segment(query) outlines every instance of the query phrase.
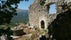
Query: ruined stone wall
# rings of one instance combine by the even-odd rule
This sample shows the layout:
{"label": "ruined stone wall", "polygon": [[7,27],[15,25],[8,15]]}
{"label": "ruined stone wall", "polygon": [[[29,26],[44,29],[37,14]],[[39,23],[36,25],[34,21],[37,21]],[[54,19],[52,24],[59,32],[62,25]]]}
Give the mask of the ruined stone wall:
{"label": "ruined stone wall", "polygon": [[[46,0],[44,5],[42,5],[44,6],[40,5],[40,0],[35,0],[33,4],[29,7],[29,22],[30,26],[39,27],[41,30],[41,24],[40,24],[42,20],[45,22],[45,29],[47,29],[47,28],[51,21],[52,22],[56,17],[56,15],[64,11],[66,9],[62,9],[63,7],[63,5],[71,3],[70,2],[70,0]],[[48,7],[52,4],[55,4],[56,6],[57,13],[55,14],[49,14],[49,8],[51,7]],[[66,8],[66,7],[65,6],[65,8]]]}
{"label": "ruined stone wall", "polygon": [[[55,38],[57,37],[58,38],[57,40],[59,39],[60,40],[61,38],[63,38],[63,40],[67,40],[65,39],[67,37],[67,39],[70,38],[71,36],[69,37],[70,34],[69,33],[71,33],[70,30],[71,25],[70,24],[71,24],[70,20],[71,21],[71,19],[67,19],[71,17],[71,15],[70,14],[71,12],[69,11],[71,9],[71,1],[70,0],[46,0],[45,3],[43,6],[40,5],[40,0],[35,0],[35,2],[30,6],[30,8],[29,8],[29,24],[30,24],[30,26],[35,26],[35,27],[38,27],[38,28],[43,29],[41,28],[41,21],[44,21],[45,24],[45,28],[44,29],[47,29],[49,31],[48,33],[49,33],[47,36],[49,35],[49,39],[51,36],[54,36],[52,37],[53,40],[53,37],[55,37]],[[49,6],[52,4],[55,4],[56,5],[56,10],[57,10],[56,14],[49,14],[49,8],[50,8]],[[64,35],[65,37],[63,37]],[[70,24],[67,23],[70,23]],[[69,13],[67,14],[67,13]],[[65,22],[63,23],[63,22]],[[58,24],[58,23],[60,23]],[[67,27],[69,27],[67,28]],[[66,28],[64,29],[64,28]],[[67,33],[65,34],[65,33]],[[62,37],[60,38],[60,37]],[[69,16],[68,15],[69,15]],[[65,26],[66,25],[66,26]],[[66,34],[67,34],[67,35]]]}
{"label": "ruined stone wall", "polygon": [[40,29],[39,25],[40,27],[40,21],[43,21],[41,20],[46,21],[47,24],[48,14],[47,16],[48,12],[46,11],[46,7],[42,6],[37,2],[39,1],[37,1],[35,2],[30,6],[29,15],[29,22],[31,26],[39,27]]}

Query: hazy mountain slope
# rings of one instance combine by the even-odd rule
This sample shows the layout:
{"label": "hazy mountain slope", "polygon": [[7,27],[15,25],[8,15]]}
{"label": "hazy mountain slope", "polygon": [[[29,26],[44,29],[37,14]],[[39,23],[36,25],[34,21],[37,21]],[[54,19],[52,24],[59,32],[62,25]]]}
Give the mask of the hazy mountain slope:
{"label": "hazy mountain slope", "polygon": [[14,16],[11,21],[11,24],[22,23],[27,23],[28,21],[28,10],[17,9],[17,16]]}

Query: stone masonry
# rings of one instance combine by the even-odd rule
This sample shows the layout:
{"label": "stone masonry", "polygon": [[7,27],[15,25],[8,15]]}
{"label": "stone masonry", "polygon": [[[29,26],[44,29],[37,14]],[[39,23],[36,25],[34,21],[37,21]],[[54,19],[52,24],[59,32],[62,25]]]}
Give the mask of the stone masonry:
{"label": "stone masonry", "polygon": [[[42,5],[44,6],[40,5],[40,1],[42,0],[35,0],[33,4],[31,6],[30,4],[29,11],[29,25],[34,27],[38,27],[40,29],[48,29],[48,25],[56,18],[56,15],[64,11],[66,11],[62,9],[63,7],[63,5],[68,4],[71,2],[71,0],[46,0],[44,5]],[[56,10],[58,11],[54,14],[50,14],[49,11],[50,7],[48,7],[52,4],[55,4],[56,6]],[[44,28],[42,28],[42,27],[42,22],[43,20]]]}

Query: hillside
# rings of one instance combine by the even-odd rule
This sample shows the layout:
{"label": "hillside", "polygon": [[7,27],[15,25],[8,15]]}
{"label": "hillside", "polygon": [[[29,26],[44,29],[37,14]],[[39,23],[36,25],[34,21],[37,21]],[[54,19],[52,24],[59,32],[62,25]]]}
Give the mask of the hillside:
{"label": "hillside", "polygon": [[25,25],[28,21],[28,10],[17,9],[17,16],[14,16],[11,21],[11,25],[12,23],[13,25],[17,23],[25,23]]}

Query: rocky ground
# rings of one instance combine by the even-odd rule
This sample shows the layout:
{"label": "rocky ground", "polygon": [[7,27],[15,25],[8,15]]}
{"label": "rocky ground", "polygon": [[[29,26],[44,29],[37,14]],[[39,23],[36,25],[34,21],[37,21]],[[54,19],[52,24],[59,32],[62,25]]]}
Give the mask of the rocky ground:
{"label": "rocky ground", "polygon": [[[37,28],[32,28],[29,26],[23,25],[25,24],[21,24],[17,26],[17,29],[21,30],[19,29],[22,28],[24,33],[26,33],[20,36],[16,36],[15,34],[14,39],[17,40],[39,40],[39,38],[42,37],[40,36],[48,33],[44,30],[42,31]],[[15,30],[16,30],[16,29],[15,28]]]}

